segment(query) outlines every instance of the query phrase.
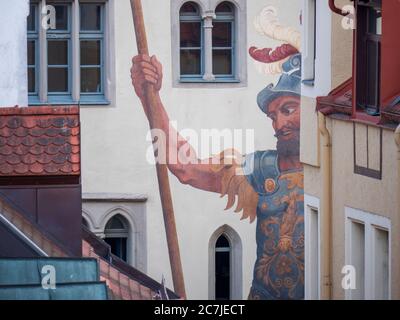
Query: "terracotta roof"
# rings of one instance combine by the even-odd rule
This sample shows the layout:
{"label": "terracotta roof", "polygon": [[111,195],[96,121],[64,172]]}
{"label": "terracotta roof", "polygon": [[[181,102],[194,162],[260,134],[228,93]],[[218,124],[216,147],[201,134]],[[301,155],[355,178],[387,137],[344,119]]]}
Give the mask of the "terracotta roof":
{"label": "terracotta roof", "polygon": [[31,176],[80,176],[80,141],[79,118],[79,107],[45,107],[13,108],[0,108],[0,177]]}
{"label": "terracotta roof", "polygon": [[[97,237],[85,227],[83,225],[83,233],[82,250],[83,256],[88,257],[95,258],[99,261],[101,281],[105,281],[111,292],[110,296],[116,300],[157,300],[161,297],[157,297],[159,291],[163,289],[163,285],[123,261],[111,253],[109,245],[101,239]],[[171,290],[165,288],[169,299],[179,299],[179,297]]]}

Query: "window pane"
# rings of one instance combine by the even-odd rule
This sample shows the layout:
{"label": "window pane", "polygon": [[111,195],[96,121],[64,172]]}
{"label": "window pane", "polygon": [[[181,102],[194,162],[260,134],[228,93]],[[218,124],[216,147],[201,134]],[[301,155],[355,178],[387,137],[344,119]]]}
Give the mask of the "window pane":
{"label": "window pane", "polygon": [[55,5],[56,15],[56,30],[68,30],[68,5]]}
{"label": "window pane", "polygon": [[35,92],[36,91],[35,88],[35,68],[28,68],[28,92],[31,93]]}
{"label": "window pane", "polygon": [[232,24],[229,22],[216,22],[214,23],[213,32],[213,47],[231,47],[232,45]]}
{"label": "window pane", "polygon": [[375,256],[374,258],[375,264],[374,268],[375,272],[375,299],[387,300],[389,297],[389,235],[387,231],[379,229],[375,229]]}
{"label": "window pane", "polygon": [[186,2],[181,8],[180,13],[198,13],[198,7],[195,3],[191,2]]}
{"label": "window pane", "polygon": [[368,20],[369,18],[369,23],[368,32],[374,34],[381,35],[382,33],[382,14],[380,10],[377,10],[372,8],[370,9],[369,10],[369,15]]}
{"label": "window pane", "polygon": [[86,31],[102,30],[101,29],[101,5],[97,4],[81,4],[80,7],[80,22],[81,30]]}
{"label": "window pane", "polygon": [[220,13],[233,13],[233,9],[231,4],[228,2],[224,2],[217,6],[217,7],[215,11],[217,14]]}
{"label": "window pane", "polygon": [[213,73],[216,75],[231,75],[232,73],[232,59],[231,50],[213,50]]}
{"label": "window pane", "polygon": [[86,41],[81,41],[81,65],[99,65],[101,64],[100,53],[101,55],[100,44],[100,40],[88,41],[84,40]]}
{"label": "window pane", "polygon": [[180,27],[180,43],[181,47],[200,47],[201,45],[201,22],[181,22]]}
{"label": "window pane", "polygon": [[216,252],[215,257],[215,300],[229,300],[230,298],[230,252]]}
{"label": "window pane", "polygon": [[222,236],[219,237],[216,243],[216,247],[219,248],[229,248],[230,246],[229,242],[226,237],[222,235]]}
{"label": "window pane", "polygon": [[27,30],[30,31],[36,31],[36,6],[32,5],[30,7],[30,11],[27,22]]}
{"label": "window pane", "polygon": [[127,260],[127,239],[125,238],[106,238],[103,240],[109,244],[111,248],[111,252],[116,256],[126,262]]}
{"label": "window pane", "polygon": [[365,298],[364,284],[365,276],[365,229],[364,225],[356,222],[351,222],[351,254],[350,261],[351,265],[355,267],[356,271],[356,289],[351,290],[351,298],[354,300],[361,300]]}
{"label": "window pane", "polygon": [[100,93],[101,91],[101,69],[99,68],[81,68],[81,92],[84,93]]}
{"label": "window pane", "polygon": [[367,71],[366,75],[367,85],[367,90],[366,95],[367,103],[366,103],[368,107],[379,107],[379,94],[380,76],[379,67],[380,69],[379,58],[380,45],[379,42],[368,40],[366,41],[367,48],[367,53],[366,51],[367,59]]}
{"label": "window pane", "polygon": [[124,223],[122,219],[126,220],[125,219],[120,217],[120,215],[116,215],[108,221],[105,228],[106,230],[106,232],[110,230],[116,229],[118,230],[125,229],[125,227]]}
{"label": "window pane", "polygon": [[201,50],[181,50],[180,60],[181,74],[184,75],[197,75],[201,74]]}
{"label": "window pane", "polygon": [[48,68],[48,91],[51,92],[68,92],[68,69],[66,68]]}
{"label": "window pane", "polygon": [[28,65],[35,65],[35,41],[28,41],[28,50],[27,61]]}
{"label": "window pane", "polygon": [[68,41],[50,40],[48,42],[48,64],[51,65],[67,65],[68,63]]}

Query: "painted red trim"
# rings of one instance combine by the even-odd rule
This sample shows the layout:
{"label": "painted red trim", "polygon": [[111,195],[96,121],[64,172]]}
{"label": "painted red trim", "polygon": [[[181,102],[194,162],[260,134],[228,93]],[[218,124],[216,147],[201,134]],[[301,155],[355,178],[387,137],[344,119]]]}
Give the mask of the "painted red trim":
{"label": "painted red trim", "polygon": [[367,124],[371,124],[378,125],[380,122],[380,117],[378,116],[373,116],[369,115],[363,111],[358,111],[354,114],[353,115],[353,120],[356,122]]}

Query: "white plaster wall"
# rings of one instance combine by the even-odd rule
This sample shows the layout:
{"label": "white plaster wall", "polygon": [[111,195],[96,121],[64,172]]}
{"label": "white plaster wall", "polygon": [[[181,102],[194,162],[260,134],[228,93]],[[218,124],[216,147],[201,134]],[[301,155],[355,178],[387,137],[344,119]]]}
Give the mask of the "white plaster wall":
{"label": "white plaster wall", "polygon": [[0,0],[0,107],[27,106],[28,102],[27,83],[27,17],[29,13],[29,0],[14,0],[12,1]]}
{"label": "white plaster wall", "polygon": [[[109,0],[114,2],[115,44],[116,99],[110,107],[81,107],[82,133],[82,155],[83,193],[131,193],[146,194],[148,198],[146,210],[147,214],[148,274],[159,281],[164,273],[168,286],[172,287],[171,275],[155,168],[146,161],[146,152],[151,145],[146,139],[148,125],[139,101],[135,95],[131,84],[130,75],[131,57],[137,53],[136,48],[129,0]],[[269,77],[257,73],[252,61],[248,57],[248,87],[240,88],[207,89],[197,88],[172,88],[172,64],[171,47],[170,2],[163,0],[142,0],[145,15],[150,51],[158,56],[164,67],[164,83],[161,95],[171,119],[178,122],[178,129],[191,128],[199,132],[203,129],[246,129],[251,128],[255,130],[255,148],[259,150],[275,148],[276,141],[270,120],[259,110],[256,101],[256,94],[270,83],[276,81],[278,77]],[[243,242],[243,298],[247,298],[251,283],[256,255],[255,224],[240,220],[240,216],[231,210],[225,211],[226,199],[220,199],[219,195],[197,190],[181,184],[174,176],[170,175],[170,179],[188,299],[208,299],[208,245],[211,235],[221,226],[227,224],[237,231]],[[248,42],[247,46],[274,46],[278,43],[256,33],[253,24],[254,17],[267,5],[275,5],[279,10],[279,16],[283,24],[299,28],[299,2],[291,0],[251,0],[247,2]]]}

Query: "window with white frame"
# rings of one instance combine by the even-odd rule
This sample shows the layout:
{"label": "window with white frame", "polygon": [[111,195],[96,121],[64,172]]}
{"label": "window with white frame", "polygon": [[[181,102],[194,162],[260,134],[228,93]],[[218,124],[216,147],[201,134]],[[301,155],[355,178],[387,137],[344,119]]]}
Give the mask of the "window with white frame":
{"label": "window with white frame", "polygon": [[390,235],[391,223],[388,218],[383,217],[351,208],[346,208],[346,250],[345,254],[346,264],[354,267],[355,273],[355,288],[346,290],[346,299],[365,299],[369,300],[376,299],[390,299]]}
{"label": "window with white frame", "polygon": [[105,16],[106,0],[31,0],[27,26],[28,38],[28,82],[29,104],[56,104],[75,103],[102,104],[107,103],[105,91]]}
{"label": "window with white frame", "polygon": [[302,81],[303,84],[313,86],[315,78],[315,70],[316,48],[316,16],[317,12],[316,7],[316,0],[303,0],[302,20],[303,28],[303,48]]}
{"label": "window with white frame", "polygon": [[246,79],[246,11],[246,0],[230,1],[210,0],[212,1],[198,0],[194,1],[172,0],[172,27],[173,51],[177,56],[173,60],[174,84],[185,83],[243,83]]}
{"label": "window with white frame", "polygon": [[305,241],[305,297],[309,300],[316,300],[320,298],[320,218],[319,214],[320,208],[319,199],[305,194],[305,232],[306,236]]}

